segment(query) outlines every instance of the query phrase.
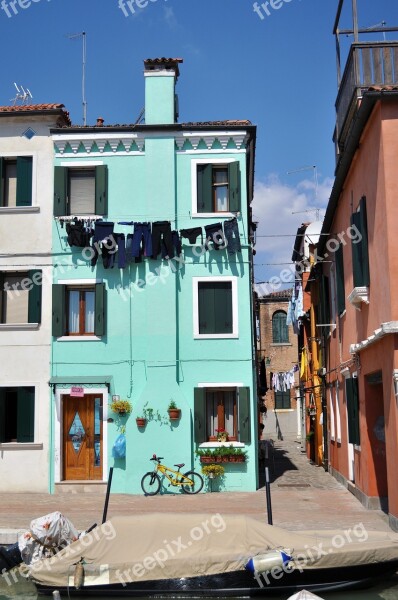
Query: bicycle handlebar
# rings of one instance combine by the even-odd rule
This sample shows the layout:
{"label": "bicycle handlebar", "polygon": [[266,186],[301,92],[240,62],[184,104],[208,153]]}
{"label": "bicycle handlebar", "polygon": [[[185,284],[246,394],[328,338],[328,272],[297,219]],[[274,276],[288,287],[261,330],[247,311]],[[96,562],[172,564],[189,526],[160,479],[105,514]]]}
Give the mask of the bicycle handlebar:
{"label": "bicycle handlebar", "polygon": [[154,454],[152,458],[149,459],[153,461],[158,461],[163,460],[164,457],[158,457]]}

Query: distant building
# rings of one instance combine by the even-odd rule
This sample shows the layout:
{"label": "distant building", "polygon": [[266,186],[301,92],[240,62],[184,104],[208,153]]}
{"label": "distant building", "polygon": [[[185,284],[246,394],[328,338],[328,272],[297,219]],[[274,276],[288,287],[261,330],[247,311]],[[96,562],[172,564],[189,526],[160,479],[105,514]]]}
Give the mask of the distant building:
{"label": "distant building", "polygon": [[[286,324],[289,301],[291,297],[291,290],[285,290],[271,293],[258,299],[259,326],[260,330],[259,367],[259,383],[258,388],[259,394],[261,419],[265,426],[263,437],[281,438],[288,437],[297,437],[301,436],[300,415],[300,404],[298,388],[299,379],[297,369],[294,373],[294,384],[288,389],[278,391],[273,388],[271,378],[272,374],[279,374],[286,373],[297,367],[298,359],[298,342],[292,326]],[[267,409],[266,416],[261,410],[261,403],[265,403]],[[264,369],[266,373],[266,393],[264,386]]]}

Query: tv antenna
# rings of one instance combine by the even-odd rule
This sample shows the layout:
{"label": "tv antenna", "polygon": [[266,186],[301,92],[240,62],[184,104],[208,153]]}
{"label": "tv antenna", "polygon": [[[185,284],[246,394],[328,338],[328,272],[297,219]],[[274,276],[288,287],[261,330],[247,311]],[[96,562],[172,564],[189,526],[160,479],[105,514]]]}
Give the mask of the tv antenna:
{"label": "tv antenna", "polygon": [[83,117],[83,125],[86,126],[87,122],[87,112],[86,89],[86,59],[87,55],[86,46],[86,33],[84,30],[83,32],[70,34],[67,35],[68,39],[75,40],[82,39],[82,95]]}
{"label": "tv antenna", "polygon": [[[316,164],[311,166],[306,166],[287,172],[288,175],[302,172],[310,170],[313,170],[314,183],[315,189],[315,202],[318,197],[318,179],[317,168]],[[312,212],[316,212],[316,220],[319,221],[320,211],[324,209],[318,207],[314,207],[306,210],[300,211],[295,211],[291,213],[293,214],[308,213]]]}
{"label": "tv antenna", "polygon": [[14,81],[14,85],[15,87],[17,92],[15,97],[9,101],[12,101],[14,106],[15,106],[18,101],[21,101],[22,105],[24,105],[28,103],[33,97],[29,89],[27,88],[25,89],[21,84],[18,88],[18,86]]}

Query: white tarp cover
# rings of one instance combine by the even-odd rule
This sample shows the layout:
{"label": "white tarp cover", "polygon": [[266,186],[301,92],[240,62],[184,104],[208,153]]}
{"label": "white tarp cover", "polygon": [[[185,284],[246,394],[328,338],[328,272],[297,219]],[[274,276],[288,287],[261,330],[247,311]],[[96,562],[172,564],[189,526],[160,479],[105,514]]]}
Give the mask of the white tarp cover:
{"label": "white tarp cover", "polygon": [[78,539],[79,534],[71,522],[59,512],[54,512],[31,521],[30,526],[30,530],[19,536],[18,544],[24,563],[30,565],[45,558],[51,557],[58,551]]}
{"label": "white tarp cover", "polygon": [[51,559],[46,559],[31,567],[30,575],[38,583],[50,586],[66,586],[73,581],[74,565],[83,559],[90,586],[94,584],[98,573],[98,584],[131,582],[200,576],[242,570],[250,557],[268,550],[283,549],[293,557],[293,564],[305,569],[328,568],[398,560],[398,534],[387,532],[367,532],[362,524],[345,531],[330,530],[311,532],[292,532],[263,523],[259,520],[241,515],[153,513],[133,516],[115,517],[83,536]]}
{"label": "white tarp cover", "polygon": [[325,600],[319,596],[312,593],[311,592],[304,589],[297,593],[296,593],[288,598],[287,600]]}

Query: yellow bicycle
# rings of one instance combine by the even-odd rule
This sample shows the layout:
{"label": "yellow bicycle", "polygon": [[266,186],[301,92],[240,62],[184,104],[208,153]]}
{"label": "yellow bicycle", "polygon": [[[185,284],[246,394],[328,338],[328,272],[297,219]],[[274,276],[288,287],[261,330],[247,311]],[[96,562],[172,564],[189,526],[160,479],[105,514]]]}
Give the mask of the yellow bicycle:
{"label": "yellow bicycle", "polygon": [[183,474],[180,470],[184,465],[184,463],[174,465],[178,469],[177,471],[161,463],[162,457],[157,457],[155,453],[150,460],[156,462],[156,464],[153,471],[147,473],[142,477],[141,484],[142,489],[145,495],[154,496],[160,491],[161,485],[161,480],[159,473],[163,475],[169,480],[171,485],[180,487],[185,494],[197,494],[202,490],[204,482],[200,474],[193,471],[190,471]]}

